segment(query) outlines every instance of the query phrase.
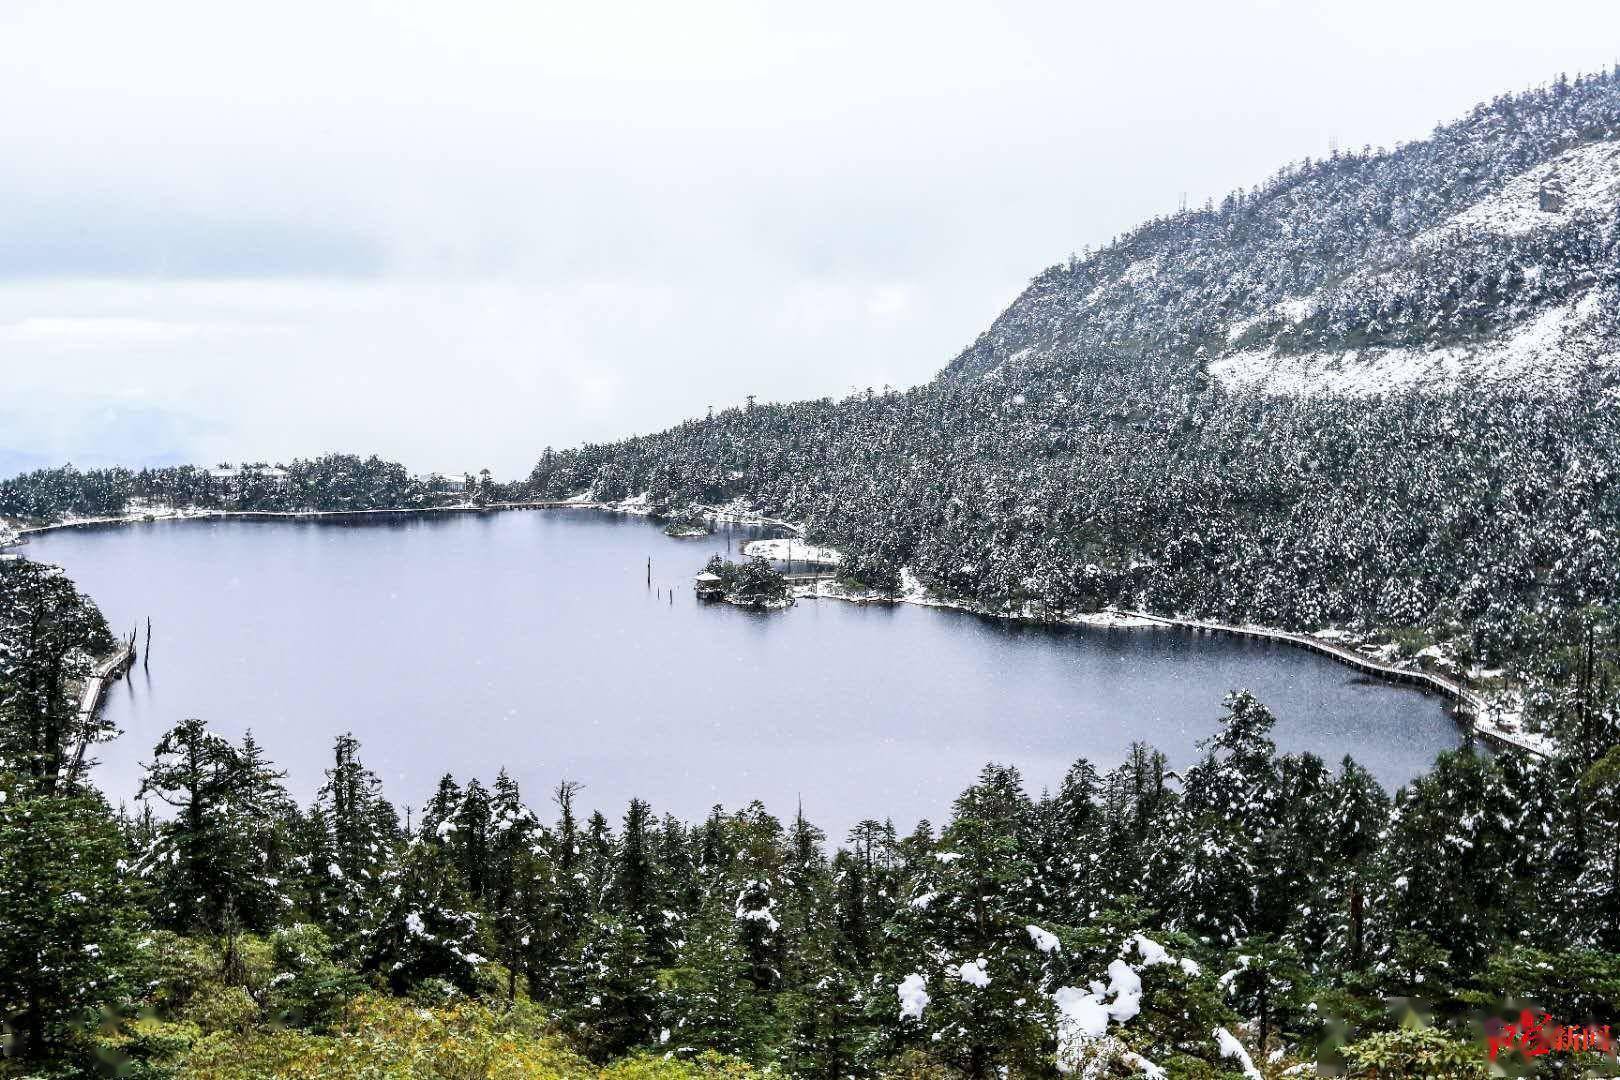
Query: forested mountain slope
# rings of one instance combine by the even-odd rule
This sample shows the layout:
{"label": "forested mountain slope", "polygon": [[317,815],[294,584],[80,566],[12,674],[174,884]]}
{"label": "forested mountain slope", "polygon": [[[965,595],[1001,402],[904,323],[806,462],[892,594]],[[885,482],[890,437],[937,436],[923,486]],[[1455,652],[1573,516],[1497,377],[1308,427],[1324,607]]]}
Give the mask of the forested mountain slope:
{"label": "forested mountain slope", "polygon": [[1352,390],[1365,392],[1470,374],[1492,379],[1566,378],[1585,361],[1617,355],[1614,250],[1620,194],[1620,90],[1612,76],[1598,76],[1479,106],[1463,121],[1439,128],[1431,139],[1384,153],[1370,148],[1287,169],[1252,191],[1233,192],[1219,206],[1150,222],[1098,254],[1047,270],[948,371],[954,377],[997,376],[1016,380],[1022,372],[1072,364],[1094,353],[1178,364],[1196,361],[1223,381],[1263,381],[1297,391]]}
{"label": "forested mountain slope", "polygon": [[730,410],[650,436],[543,456],[529,480],[536,496],[647,494],[655,507],[745,500],[759,510],[804,521],[813,535],[848,549],[857,576],[894,588],[903,567],[934,593],[1017,614],[1057,614],[1115,603],[1312,629],[1330,624],[1426,627],[1489,653],[1511,652],[1531,612],[1613,599],[1620,573],[1620,422],[1615,415],[1620,324],[1620,71],[1496,100],[1418,144],[1288,168],[1253,192],[1235,192],[1220,205],[1151,222],[1107,248],[1048,270],[931,384],[900,393]]}

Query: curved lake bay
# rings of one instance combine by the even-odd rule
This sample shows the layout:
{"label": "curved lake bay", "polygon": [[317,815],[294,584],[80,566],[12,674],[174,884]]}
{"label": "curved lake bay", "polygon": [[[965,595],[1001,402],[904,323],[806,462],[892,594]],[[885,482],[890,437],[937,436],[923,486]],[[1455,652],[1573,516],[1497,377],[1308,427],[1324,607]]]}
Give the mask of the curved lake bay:
{"label": "curved lake bay", "polygon": [[116,633],[153,618],[151,662],[111,689],[106,710],[125,734],[100,750],[99,782],[114,802],[134,795],[142,761],[164,727],[194,715],[234,738],[251,728],[304,800],[320,785],[335,734],[351,730],[396,803],[420,805],[443,772],[491,780],[504,765],[538,811],[559,779],[583,782],[582,801],[616,820],[632,795],[689,820],[757,798],[784,816],[802,799],[807,815],[836,837],[862,817],[942,820],[952,799],[988,760],[1018,765],[1033,792],[1056,784],[1076,756],[1112,768],[1136,739],[1158,746],[1179,767],[1215,729],[1225,691],[1249,687],[1279,715],[1275,736],[1282,749],[1354,756],[1393,788],[1461,739],[1442,697],[1369,680],[1327,658],[1282,645],[1165,629],[1038,628],[918,606],[802,601],[789,612],[760,614],[694,600],[691,576],[727,536],[671,541],[649,521],[584,510],[458,515],[360,524],[199,521],[44,533],[21,550],[60,565],[100,604]]}

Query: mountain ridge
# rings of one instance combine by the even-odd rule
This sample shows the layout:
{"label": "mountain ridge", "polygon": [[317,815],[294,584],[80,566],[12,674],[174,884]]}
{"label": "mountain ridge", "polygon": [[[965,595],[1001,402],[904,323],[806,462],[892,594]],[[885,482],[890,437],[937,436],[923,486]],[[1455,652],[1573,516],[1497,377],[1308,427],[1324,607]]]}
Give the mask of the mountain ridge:
{"label": "mountain ridge", "polygon": [[[936,596],[986,611],[1040,619],[1113,606],[1312,632],[1327,626],[1395,635],[1413,651],[1438,641],[1455,656],[1514,658],[1559,614],[1620,601],[1620,387],[1611,358],[1620,315],[1620,225],[1601,206],[1620,128],[1620,69],[1496,99],[1422,142],[1283,170],[1256,194],[1235,193],[1219,206],[1152,220],[1107,248],[1046,270],[932,381],[904,392],[727,409],[655,434],[542,455],[526,485],[535,497],[644,498],[653,511],[735,502],[805,525],[808,538],[846,551],[845,573],[874,588],[898,590],[903,575]],[[1530,212],[1495,213],[1545,165],[1571,153],[1590,155],[1599,178],[1575,177],[1548,229],[1517,224]],[[1528,332],[1544,345],[1514,354],[1513,377],[1485,378],[1472,358]]]}
{"label": "mountain ridge", "polygon": [[[1208,369],[1213,377],[1239,385],[1267,386],[1270,369],[1321,368],[1325,357],[1365,361],[1366,352],[1439,345],[1470,351],[1553,307],[1571,307],[1590,296],[1574,334],[1587,358],[1614,358],[1618,304],[1612,270],[1620,192],[1620,71],[1578,77],[1476,106],[1466,117],[1437,128],[1432,138],[1387,151],[1366,149],[1283,169],[1260,187],[1230,193],[1220,204],[1151,220],[1093,254],[1048,268],[942,374],[956,379],[1069,361],[1085,350],[1125,351],[1139,345]],[[1430,364],[1441,377],[1477,374],[1484,364]],[[1310,391],[1311,380],[1295,380],[1291,390]]]}

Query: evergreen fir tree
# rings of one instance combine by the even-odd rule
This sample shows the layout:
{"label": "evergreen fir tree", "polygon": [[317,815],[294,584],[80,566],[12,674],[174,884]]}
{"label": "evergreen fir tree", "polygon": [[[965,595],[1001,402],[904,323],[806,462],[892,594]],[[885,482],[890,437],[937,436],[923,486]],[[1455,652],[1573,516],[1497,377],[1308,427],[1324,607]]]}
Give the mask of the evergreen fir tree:
{"label": "evergreen fir tree", "polygon": [[1038,832],[1035,814],[1016,769],[991,765],[983,769],[978,783],[959,796],[932,868],[913,885],[914,894],[900,916],[906,959],[893,973],[893,986],[916,974],[925,979],[930,998],[924,1015],[914,1020],[928,1036],[920,1042],[929,1055],[970,1077],[990,1077],[1004,1069],[1021,1073],[1041,1069],[1042,1053],[1052,1037],[1052,1013],[1042,992],[1042,957],[1028,929],[1034,905]]}
{"label": "evergreen fir tree", "polygon": [[648,960],[646,938],[634,925],[613,916],[593,916],[587,924],[576,951],[568,963],[568,980],[562,989],[564,1013],[578,1041],[594,1059],[605,1060],[635,1047],[655,1042],[660,999],[654,969]]}
{"label": "evergreen fir tree", "polygon": [[379,779],[358,761],[358,740],[346,733],[335,741],[333,767],[326,771],[326,781],[316,799],[331,830],[332,861],[326,866],[334,899],[329,916],[341,934],[359,930],[366,905],[372,900],[399,836],[398,822],[391,805],[381,796]]}
{"label": "evergreen fir tree", "polygon": [[439,980],[469,994],[478,988],[480,967],[485,963],[488,950],[484,931],[474,907],[459,887],[459,879],[443,849],[431,842],[418,841],[408,844],[396,862],[383,872],[365,915],[357,950],[362,969],[377,972],[397,994],[431,980]]}
{"label": "evergreen fir tree", "polygon": [[116,734],[111,722],[98,715],[80,716],[73,694],[80,682],[90,674],[92,657],[111,651],[115,644],[98,609],[78,591],[59,568],[23,560],[0,560],[0,768],[25,778],[37,794],[48,795],[81,787],[90,764],[89,749]]}
{"label": "evergreen fir tree", "polygon": [[248,741],[249,757],[196,719],[187,719],[163,735],[155,747],[140,788],[140,798],[154,797],[175,809],[174,816],[158,825],[155,845],[142,855],[142,871],[154,881],[162,901],[157,914],[161,922],[183,931],[220,931],[227,906],[238,916],[247,911],[255,929],[268,928],[280,913],[279,882],[269,863],[278,832],[283,826],[286,796],[255,743]]}
{"label": "evergreen fir tree", "polygon": [[117,1001],[123,991],[121,973],[127,970],[137,917],[129,905],[130,887],[119,871],[126,851],[114,818],[99,795],[82,793],[56,796],[38,794],[37,777],[0,772],[0,1011],[10,1043],[5,1056],[35,1063],[79,1057],[78,1065],[89,1066],[87,1048],[73,1054],[76,1026],[92,1013]]}
{"label": "evergreen fir tree", "polygon": [[1187,772],[1183,794],[1173,813],[1160,821],[1161,832],[1150,867],[1153,896],[1165,904],[1170,913],[1169,927],[1231,945],[1261,930],[1260,884],[1273,875],[1267,841],[1279,808],[1281,792],[1269,731],[1274,721],[1269,711],[1245,691],[1227,695],[1221,731],[1208,742],[1205,756]]}

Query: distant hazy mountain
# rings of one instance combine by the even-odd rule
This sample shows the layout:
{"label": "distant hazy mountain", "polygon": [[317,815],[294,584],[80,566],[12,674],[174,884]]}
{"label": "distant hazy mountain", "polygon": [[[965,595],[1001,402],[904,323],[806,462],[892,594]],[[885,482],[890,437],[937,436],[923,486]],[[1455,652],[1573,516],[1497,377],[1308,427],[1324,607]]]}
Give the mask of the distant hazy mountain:
{"label": "distant hazy mountain", "polygon": [[62,394],[30,401],[26,408],[0,409],[0,478],[39,468],[58,466],[70,462],[80,468],[121,467],[155,467],[196,461],[202,437],[212,426],[198,418],[157,406],[117,399]]}

